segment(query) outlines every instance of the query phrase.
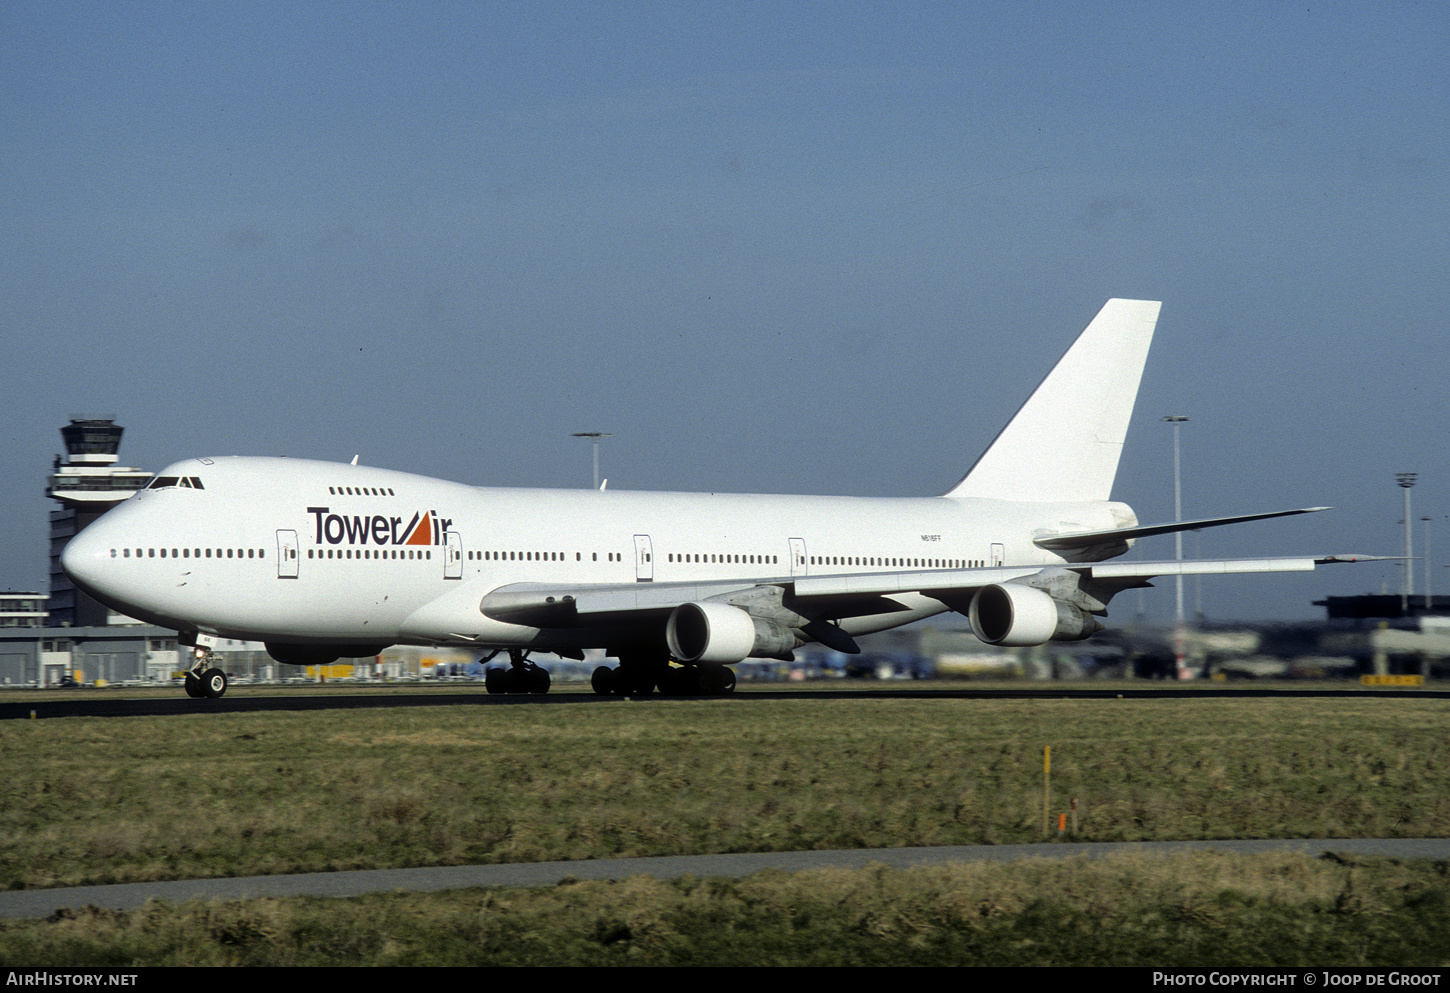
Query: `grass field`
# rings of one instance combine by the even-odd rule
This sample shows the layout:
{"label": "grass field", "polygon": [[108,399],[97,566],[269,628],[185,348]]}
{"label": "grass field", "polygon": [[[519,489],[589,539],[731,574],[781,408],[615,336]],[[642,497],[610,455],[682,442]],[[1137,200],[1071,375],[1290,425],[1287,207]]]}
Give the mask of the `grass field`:
{"label": "grass field", "polygon": [[[461,707],[117,719],[68,719],[0,724],[6,771],[0,811],[0,879],[9,888],[214,876],[641,855],[1034,841],[1041,838],[1043,745],[1053,746],[1053,811],[1077,797],[1082,840],[1153,840],[1247,837],[1443,836],[1450,825],[1450,757],[1445,702],[1396,699],[1110,700],[813,700],[677,700],[566,706]],[[1328,871],[1301,899],[1206,883],[1191,912],[1182,909],[1188,869],[1163,870],[1114,926],[1157,929],[1228,927],[1265,913],[1343,925],[1347,907],[1368,920],[1430,917],[1446,934],[1444,866],[1360,866],[1360,888],[1377,872],[1409,874],[1366,901],[1341,867],[1292,858],[1267,876]],[[1091,918],[1099,883],[1076,882],[985,915],[966,930],[938,923],[944,884],[926,880],[915,911],[926,931],[891,924],[884,948],[944,942],[942,954],[960,956],[997,926],[1071,928]],[[340,902],[370,920],[408,913],[389,901],[416,899],[453,922],[502,897],[473,895]],[[263,901],[205,914],[273,915],[255,928],[304,933],[314,901]],[[412,961],[418,946],[380,941],[337,960]],[[751,903],[732,897],[722,885],[721,929],[746,934]],[[855,897],[811,917],[860,930]],[[601,925],[589,955],[643,948],[640,938],[607,940],[611,926]],[[663,907],[700,899],[675,884],[651,883]],[[607,902],[608,885],[579,883],[553,894],[594,892]],[[528,910],[509,933],[532,934]],[[62,919],[49,924],[53,937],[77,926]],[[33,962],[30,953],[0,951],[5,960]],[[875,887],[912,874],[877,873]],[[143,918],[120,915],[122,933]],[[317,961],[298,944],[293,961]],[[168,962],[192,953],[156,950]],[[790,944],[802,955],[814,937]],[[451,961],[435,948],[425,960]],[[827,933],[822,950],[842,946]],[[510,896],[520,908],[536,897]]]}
{"label": "grass field", "polygon": [[1133,857],[960,864],[935,869],[763,872],[742,880],[656,880],[644,877],[537,888],[378,895],[348,900],[301,899],[150,905],[129,913],[85,908],[43,921],[0,921],[0,964],[38,966],[113,965],[1116,965],[1443,966],[1450,957],[1445,865],[1380,859],[1351,861],[1282,854],[1240,857],[1203,853],[1169,858]]}

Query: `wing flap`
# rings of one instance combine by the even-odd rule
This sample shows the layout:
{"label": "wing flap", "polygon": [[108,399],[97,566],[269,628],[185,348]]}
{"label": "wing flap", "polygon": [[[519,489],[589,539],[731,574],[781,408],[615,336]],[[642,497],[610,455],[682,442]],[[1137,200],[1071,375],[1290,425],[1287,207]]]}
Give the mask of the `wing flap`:
{"label": "wing flap", "polygon": [[656,583],[580,592],[576,597],[577,611],[581,614],[623,613],[649,611],[667,611],[683,603],[707,600],[751,589],[761,585],[782,585],[768,581],[742,580],[741,581],[708,583]]}
{"label": "wing flap", "polygon": [[852,574],[798,577],[793,580],[795,596],[804,600],[821,597],[863,596],[979,587],[1008,581],[1037,573],[1046,567],[1040,565],[1031,566]]}
{"label": "wing flap", "polygon": [[571,626],[580,615],[597,621],[597,615],[667,612],[682,603],[705,600],[746,590],[762,584],[754,579],[708,583],[652,583],[648,584],[557,586],[524,583],[507,585],[493,590],[482,598],[479,608],[486,615],[500,621],[546,627]]}

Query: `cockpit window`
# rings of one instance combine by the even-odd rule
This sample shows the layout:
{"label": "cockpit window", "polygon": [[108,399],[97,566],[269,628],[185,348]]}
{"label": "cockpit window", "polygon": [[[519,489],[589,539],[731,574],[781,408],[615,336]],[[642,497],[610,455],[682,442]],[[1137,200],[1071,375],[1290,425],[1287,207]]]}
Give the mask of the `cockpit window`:
{"label": "cockpit window", "polygon": [[162,476],[154,479],[148,488],[155,489],[174,487],[204,489],[202,482],[199,477],[182,477]]}

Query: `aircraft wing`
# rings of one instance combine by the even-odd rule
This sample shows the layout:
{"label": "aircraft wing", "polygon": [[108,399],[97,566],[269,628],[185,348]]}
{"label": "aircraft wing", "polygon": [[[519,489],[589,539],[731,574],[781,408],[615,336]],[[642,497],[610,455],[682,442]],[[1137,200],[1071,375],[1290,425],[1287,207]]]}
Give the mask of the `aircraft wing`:
{"label": "aircraft wing", "polygon": [[1189,530],[1200,530],[1206,528],[1293,515],[1320,512],[1331,508],[1325,507],[1312,507],[1218,518],[1137,526],[1099,531],[1046,535],[1034,539],[1034,544],[1039,547],[1057,551],[1088,547],[1112,541],[1119,541]]}
{"label": "aircraft wing", "polygon": [[917,593],[929,596],[943,592],[968,592],[982,587],[1024,579],[1049,570],[1074,572],[1089,580],[1146,579],[1159,576],[1311,571],[1319,564],[1375,560],[1383,557],[1360,555],[1137,562],[1072,563],[1061,566],[1025,565],[1021,566],[900,571],[684,583],[659,582],[606,585],[557,586],[523,583],[500,587],[485,595],[480,606],[484,613],[498,620],[541,627],[562,626],[634,616],[663,615],[686,602],[729,599],[759,588],[776,588],[799,608],[821,608],[819,613],[837,618],[905,609],[890,603],[892,595]]}
{"label": "aircraft wing", "polygon": [[572,617],[603,619],[608,615],[639,615],[666,613],[683,603],[724,598],[760,587],[777,587],[802,602],[838,601],[863,607],[850,613],[874,613],[875,602],[891,594],[978,587],[1040,573],[1042,566],[1011,567],[846,574],[824,576],[681,583],[657,582],[611,585],[551,586],[543,584],[514,584],[494,590],[484,597],[480,609],[495,619],[535,626],[551,626]]}
{"label": "aircraft wing", "polygon": [[[1103,613],[1113,596],[1126,589],[1150,585],[1148,579],[1159,576],[1312,571],[1317,565],[1377,558],[1363,554],[1209,560],[1078,563],[961,569],[919,570],[696,582],[674,582],[565,586],[525,583],[490,590],[476,607],[493,620],[543,629],[591,627],[664,628],[673,632],[681,613],[693,617],[692,630],[709,631],[712,618],[741,628],[747,642],[754,637],[748,626],[762,624],[774,640],[756,643],[756,653],[777,658],[792,637],[804,637],[850,655],[861,651],[851,634],[891,626],[870,618],[914,612],[926,617],[945,608],[970,615],[977,635],[992,644],[1040,644],[1059,634],[1083,638],[1101,627],[1090,615]],[[981,611],[990,627],[979,631],[979,599],[990,592],[988,606]],[[736,645],[735,661],[751,653],[749,644]]]}
{"label": "aircraft wing", "polygon": [[1386,560],[1395,557],[1351,554],[1321,556],[1141,562],[1109,562],[1069,566],[1072,570],[1084,572],[1092,579],[1150,578],[1160,576],[1265,573],[1270,572],[1311,571],[1318,565]]}

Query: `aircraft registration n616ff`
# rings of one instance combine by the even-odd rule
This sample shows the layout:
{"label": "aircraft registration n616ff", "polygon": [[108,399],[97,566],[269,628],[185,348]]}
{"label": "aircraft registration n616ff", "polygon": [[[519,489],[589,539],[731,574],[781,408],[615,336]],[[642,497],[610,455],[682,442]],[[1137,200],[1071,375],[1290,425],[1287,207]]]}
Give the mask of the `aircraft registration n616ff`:
{"label": "aircraft registration n616ff", "polygon": [[730,692],[735,674],[725,666],[753,657],[785,659],[811,640],[847,653],[859,651],[853,638],[952,610],[966,614],[977,637],[991,645],[1024,646],[1089,637],[1114,594],[1160,575],[1312,570],[1316,564],[1363,556],[1109,563],[1140,537],[1318,510],[1310,508],[1145,526],[1110,494],[1160,303],[1111,299],[958,484],[938,498],[869,498],[481,488],[371,467],[280,458],[198,458],[176,463],[71,541],[61,560],[76,587],[129,616],[178,630],[182,643],[197,647],[186,690],[194,696],[221,696],[227,676],[209,662],[214,638],[257,640],[282,664],[303,665],[374,656],[390,645],[466,646],[509,655],[513,665],[488,674],[489,690],[546,692],[550,677],[527,658],[535,651],[582,659],[584,649],[603,648],[620,666],[596,670],[594,684],[600,693]]}

